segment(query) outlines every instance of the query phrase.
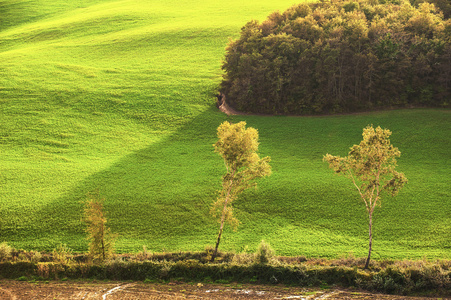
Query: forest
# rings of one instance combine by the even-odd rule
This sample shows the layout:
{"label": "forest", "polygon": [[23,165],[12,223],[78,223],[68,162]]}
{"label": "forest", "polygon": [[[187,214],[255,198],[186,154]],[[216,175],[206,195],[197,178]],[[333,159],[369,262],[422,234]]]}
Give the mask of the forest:
{"label": "forest", "polygon": [[238,39],[229,41],[224,62],[222,67],[225,72],[220,90],[226,97],[227,103],[239,111],[270,114],[305,114],[340,113],[398,107],[448,107],[451,94],[451,21],[432,3],[424,2],[414,6],[408,0],[390,1],[353,0],[349,1],[338,0],[294,5],[282,13],[275,11],[263,22],[251,21],[244,26]]}

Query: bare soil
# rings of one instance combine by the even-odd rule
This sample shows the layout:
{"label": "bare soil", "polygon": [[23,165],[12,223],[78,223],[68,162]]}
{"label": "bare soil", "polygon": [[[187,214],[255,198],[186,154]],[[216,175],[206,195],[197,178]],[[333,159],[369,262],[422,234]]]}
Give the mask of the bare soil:
{"label": "bare soil", "polygon": [[225,99],[225,96],[223,96],[223,99],[220,105],[219,106],[219,110],[228,115],[242,115],[245,113],[241,112],[240,112],[234,109],[228,105]]}
{"label": "bare soil", "polygon": [[25,282],[9,280],[0,280],[0,299],[4,300],[51,299],[128,299],[132,300],[141,299],[258,299],[364,299],[398,300],[403,299],[411,300],[417,299],[439,299],[435,298],[411,297],[376,294],[356,290],[328,289],[275,286],[267,286],[240,284],[231,284],[225,285],[194,283],[182,283],[172,282],[167,284],[132,282],[58,281],[42,282]]}

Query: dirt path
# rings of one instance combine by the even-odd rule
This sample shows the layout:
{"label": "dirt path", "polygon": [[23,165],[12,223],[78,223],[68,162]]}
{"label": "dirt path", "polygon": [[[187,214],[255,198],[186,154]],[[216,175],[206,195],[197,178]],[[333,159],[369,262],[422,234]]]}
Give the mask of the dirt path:
{"label": "dirt path", "polygon": [[218,105],[219,110],[228,115],[243,115],[244,113],[237,111],[231,107],[227,104],[225,95],[220,95],[220,99],[218,103],[219,107]]}
{"label": "dirt path", "polygon": [[391,300],[438,299],[434,298],[407,297],[375,294],[354,290],[326,289],[316,289],[296,287],[248,285],[234,284],[225,285],[177,283],[161,284],[134,282],[103,282],[57,281],[32,283],[7,280],[0,280],[0,300],[57,299],[95,299],[110,300],[127,299],[131,300],[142,299],[228,299],[302,299],[306,300],[325,299],[372,299]]}

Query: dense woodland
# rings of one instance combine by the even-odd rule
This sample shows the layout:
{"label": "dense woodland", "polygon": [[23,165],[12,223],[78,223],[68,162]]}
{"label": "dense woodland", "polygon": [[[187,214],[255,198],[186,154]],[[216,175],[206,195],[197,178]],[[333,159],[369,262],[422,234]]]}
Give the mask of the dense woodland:
{"label": "dense woodland", "polygon": [[[417,1],[412,5],[408,0],[357,0],[345,1],[339,0],[323,1],[316,3],[295,5],[284,12],[273,12],[264,22],[250,21],[242,28],[240,38],[229,42],[223,66],[225,73],[220,89],[231,106],[242,111],[258,113],[297,114],[336,113],[391,107],[427,106],[448,107],[451,93],[451,22],[448,9],[445,16],[433,3]],[[450,4],[446,1],[430,0],[446,10]]]}
{"label": "dense woodland", "polygon": [[447,0],[410,0],[410,2],[414,5],[418,5],[424,2],[427,2],[432,3],[443,12],[445,18],[449,18],[451,15],[451,1]]}

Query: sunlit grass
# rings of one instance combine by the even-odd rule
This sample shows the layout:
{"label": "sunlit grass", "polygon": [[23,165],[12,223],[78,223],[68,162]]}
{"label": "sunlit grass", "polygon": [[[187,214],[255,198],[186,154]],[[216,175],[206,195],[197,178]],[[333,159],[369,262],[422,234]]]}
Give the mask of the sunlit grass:
{"label": "sunlit grass", "polygon": [[432,257],[449,258],[449,221],[450,131],[449,110],[410,110],[381,112],[347,116],[303,117],[226,116],[216,110],[214,95],[221,78],[221,63],[228,38],[238,36],[241,27],[250,19],[263,20],[272,10],[288,8],[293,3],[289,1],[228,2],[196,1],[26,1],[10,1],[0,3],[0,83],[0,238],[19,248],[52,249],[62,242],[78,251],[86,251],[87,246],[81,221],[82,200],[89,191],[99,189],[104,198],[110,225],[120,236],[117,245],[119,251],[139,251],[144,244],[151,250],[200,250],[215,241],[218,226],[209,214],[209,208],[217,194],[224,168],[219,156],[213,152],[217,126],[224,120],[236,121],[245,120],[260,131],[260,153],[272,156],[273,175],[259,182],[259,190],[246,192],[236,203],[236,215],[242,223],[236,233],[226,228],[220,248],[238,251],[246,246],[255,249],[262,238],[270,242],[278,254],[334,257],[353,252],[360,257],[366,254],[367,227],[364,207],[349,182],[333,174],[321,160],[325,153],[345,155],[350,146],[360,142],[362,129],[369,124],[380,125],[393,131],[392,143],[400,149],[399,170],[405,173],[410,182],[397,198],[385,201],[375,214],[374,258]]}

